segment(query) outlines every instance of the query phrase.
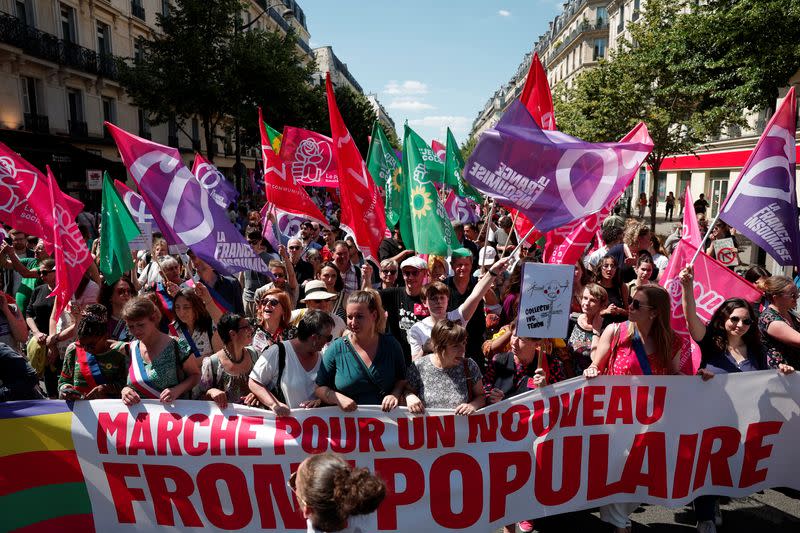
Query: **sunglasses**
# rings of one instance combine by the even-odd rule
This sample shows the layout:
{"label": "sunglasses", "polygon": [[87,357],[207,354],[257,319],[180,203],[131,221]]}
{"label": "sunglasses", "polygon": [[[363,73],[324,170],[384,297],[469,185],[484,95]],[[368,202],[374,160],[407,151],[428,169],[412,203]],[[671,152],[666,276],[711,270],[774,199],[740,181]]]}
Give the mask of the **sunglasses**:
{"label": "sunglasses", "polygon": [[131,293],[130,289],[126,289],[124,288],[122,289],[117,289],[116,292],[117,294],[122,295],[131,294]]}
{"label": "sunglasses", "polygon": [[742,318],[735,316],[730,316],[729,319],[730,320],[732,324],[736,325],[737,324],[741,321],[743,325],[748,326],[752,325],[753,321],[749,318]]}
{"label": "sunglasses", "polygon": [[299,503],[305,505],[305,501],[300,498],[297,493],[296,481],[297,477],[297,471],[291,473],[287,481],[287,485],[294,494]]}
{"label": "sunglasses", "polygon": [[653,306],[641,303],[640,300],[634,299],[633,299],[630,304],[630,308],[633,310],[637,310],[641,308],[653,308]]}
{"label": "sunglasses", "polygon": [[416,277],[420,275],[422,271],[415,269],[411,270],[403,270],[402,273],[404,277]]}
{"label": "sunglasses", "polygon": [[299,246],[289,246],[288,249],[291,250],[299,250],[303,247]]}
{"label": "sunglasses", "polygon": [[285,278],[286,276],[285,274],[281,273],[273,273],[272,275],[276,278]]}
{"label": "sunglasses", "polygon": [[384,274],[396,275],[397,274],[397,270],[393,270],[388,269],[380,271]]}
{"label": "sunglasses", "polygon": [[276,307],[280,305],[280,301],[277,299],[265,299],[260,301],[261,305],[266,306],[268,305],[272,307]]}

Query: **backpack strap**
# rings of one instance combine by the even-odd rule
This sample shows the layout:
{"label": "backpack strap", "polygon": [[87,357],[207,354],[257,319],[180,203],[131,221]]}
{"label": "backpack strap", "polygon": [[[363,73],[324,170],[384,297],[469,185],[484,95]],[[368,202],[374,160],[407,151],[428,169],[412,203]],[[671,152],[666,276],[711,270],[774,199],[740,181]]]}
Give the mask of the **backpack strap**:
{"label": "backpack strap", "polygon": [[274,390],[271,391],[277,400],[282,403],[287,403],[281,387],[281,382],[286,364],[286,349],[282,341],[277,343],[278,351],[278,373]]}

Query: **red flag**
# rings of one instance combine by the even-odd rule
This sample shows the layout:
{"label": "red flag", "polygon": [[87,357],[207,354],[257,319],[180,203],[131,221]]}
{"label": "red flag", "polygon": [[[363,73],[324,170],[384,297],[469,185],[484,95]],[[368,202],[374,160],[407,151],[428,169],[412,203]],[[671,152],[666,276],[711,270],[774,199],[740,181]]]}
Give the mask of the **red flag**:
{"label": "red flag", "polygon": [[687,241],[696,248],[699,247],[702,241],[702,236],[699,228],[699,224],[697,218],[693,205],[690,187],[687,185],[684,195],[685,197],[684,215],[681,236],[682,239]]}
{"label": "red flag", "polygon": [[[54,227],[52,215],[49,205],[48,178],[37,169],[3,143],[0,143],[0,221],[18,230],[43,239],[48,245],[48,253],[52,251],[52,228]],[[83,205],[79,200],[65,195],[63,206],[74,220],[83,209]]]}
{"label": "red flag", "polygon": [[339,173],[342,216],[341,225],[352,233],[357,245],[365,257],[378,258],[378,249],[386,231],[384,204],[377,186],[368,173],[364,161],[343,121],[336,104],[333,88],[328,74],[326,80],[327,98],[332,136]]}
{"label": "red flag", "polygon": [[[514,209],[511,209],[510,214],[512,218],[516,218],[514,225],[517,236],[517,240],[520,241],[524,238],[533,227],[533,225],[526,216]],[[526,242],[530,245],[532,245],[541,238],[542,234],[535,230],[528,238]]]}
{"label": "red flag", "polygon": [[[728,298],[738,297],[750,302],[757,302],[761,297],[761,292],[753,285],[705,253],[699,253],[694,265],[694,292],[697,305],[697,314],[704,322],[708,323],[715,310]],[[681,300],[682,288],[679,277],[680,272],[691,260],[697,248],[685,239],[681,239],[671,257],[660,282],[670,295],[671,311],[671,327],[684,341],[681,353],[681,372],[688,375],[694,374],[699,369],[701,354],[698,346],[689,335]]]}
{"label": "red flag", "polygon": [[312,186],[337,188],[339,184],[337,167],[331,138],[309,130],[288,126],[284,128],[279,157],[285,161],[295,182],[304,186]]}
{"label": "red flag", "polygon": [[327,226],[327,222],[317,206],[311,199],[305,189],[294,181],[285,163],[273,150],[264,126],[261,109],[259,107],[259,123],[261,139],[266,201],[276,208],[286,212],[305,217]]}
{"label": "red flag", "polygon": [[49,182],[49,201],[51,217],[54,222],[54,231],[51,237],[53,241],[55,250],[54,256],[56,275],[56,286],[51,294],[56,297],[56,317],[60,316],[74,294],[84,274],[92,261],[92,257],[80,232],[75,222],[75,218],[67,209],[67,202],[48,166],[46,178]]}
{"label": "red flag", "polygon": [[534,52],[529,71],[520,99],[531,114],[538,125],[545,130],[556,130],[556,123],[555,119],[551,92],[544,69],[538,57],[538,53]]}

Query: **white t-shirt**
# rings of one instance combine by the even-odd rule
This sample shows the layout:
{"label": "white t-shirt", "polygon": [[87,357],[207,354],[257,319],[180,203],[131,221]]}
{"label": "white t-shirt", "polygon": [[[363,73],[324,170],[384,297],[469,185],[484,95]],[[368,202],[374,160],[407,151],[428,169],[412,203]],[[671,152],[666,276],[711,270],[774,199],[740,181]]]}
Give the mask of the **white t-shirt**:
{"label": "white t-shirt", "polygon": [[[435,324],[434,318],[430,316],[415,323],[410,329],[407,334],[407,339],[411,349],[412,358],[422,350],[424,345],[430,338],[432,329]],[[447,312],[446,319],[463,324],[463,317],[459,308]]]}
{"label": "white t-shirt", "polygon": [[[333,339],[340,337],[346,328],[346,325],[342,318],[337,315],[332,313],[328,313],[334,321],[334,326],[331,332]],[[308,310],[306,307],[292,311],[290,323],[291,326],[296,327],[305,315]],[[329,343],[322,348],[320,353],[324,353]]]}
{"label": "white t-shirt", "polygon": [[[322,357],[318,357],[315,365],[310,371],[306,371],[301,364],[290,341],[283,341],[286,354],[285,366],[281,380],[281,388],[289,408],[298,408],[302,402],[314,399],[314,392],[316,388],[315,381]],[[277,380],[279,368],[279,349],[277,343],[262,351],[249,377],[268,389],[274,389]]]}

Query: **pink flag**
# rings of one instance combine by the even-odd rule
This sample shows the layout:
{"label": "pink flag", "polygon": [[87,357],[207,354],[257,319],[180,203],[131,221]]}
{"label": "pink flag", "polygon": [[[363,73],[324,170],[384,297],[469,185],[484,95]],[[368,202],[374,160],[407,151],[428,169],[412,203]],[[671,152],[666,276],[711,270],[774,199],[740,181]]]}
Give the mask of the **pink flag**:
{"label": "pink flag", "polygon": [[431,147],[436,154],[443,163],[446,157],[446,147],[440,142],[436,140],[431,140]]}
{"label": "pink flag", "polygon": [[696,248],[699,247],[702,241],[702,237],[697,218],[693,205],[690,187],[687,185],[684,196],[685,200],[684,215],[681,236],[682,239],[687,241]]}
{"label": "pink flag", "polygon": [[[728,298],[738,297],[750,302],[757,302],[761,297],[761,292],[754,286],[705,253],[699,253],[694,265],[694,293],[697,304],[697,314],[707,324],[715,310]],[[688,375],[694,374],[699,367],[701,355],[699,348],[689,335],[681,300],[682,288],[679,277],[680,272],[691,260],[697,249],[688,240],[681,239],[671,257],[660,283],[669,292],[671,307],[671,327],[684,340],[681,356],[681,372]]]}
{"label": "pink flag", "polygon": [[[312,200],[304,188],[291,177],[287,163],[275,154],[265,128],[260,107],[259,110],[259,123],[261,135],[262,156],[264,168],[264,176],[266,201],[278,210],[304,217],[327,226],[327,222],[317,206]],[[281,146],[285,146],[285,137]]]}
{"label": "pink flag", "polygon": [[453,189],[451,190],[444,204],[444,207],[451,221],[462,224],[478,222],[480,219],[475,210],[475,204],[471,199],[458,196]]}
{"label": "pink flag", "polygon": [[68,211],[67,202],[48,166],[47,171],[47,178],[49,182],[49,201],[51,216],[54,223],[54,232],[52,238],[55,251],[54,255],[56,275],[56,286],[50,295],[56,296],[56,317],[60,317],[80,283],[83,276],[92,261],[92,257],[82,236],[75,222],[75,217]]}
{"label": "pink flag", "polygon": [[377,186],[367,171],[365,163],[344,123],[337,106],[329,74],[326,80],[327,99],[331,128],[341,184],[340,188],[342,216],[341,225],[353,233],[356,244],[366,258],[378,259],[378,249],[386,231],[386,226],[384,205]]}
{"label": "pink flag", "polygon": [[312,131],[294,127],[286,126],[282,138],[280,156],[287,164],[293,178],[297,184],[305,186],[330,187],[335,188],[339,186],[338,170],[331,138]]}
{"label": "pink flag", "polygon": [[[52,251],[52,230],[54,226],[49,201],[48,180],[46,176],[3,143],[0,143],[0,221],[18,230],[43,239],[48,243],[48,252]],[[70,196],[64,196],[64,207],[74,220],[83,209],[83,204]]]}

